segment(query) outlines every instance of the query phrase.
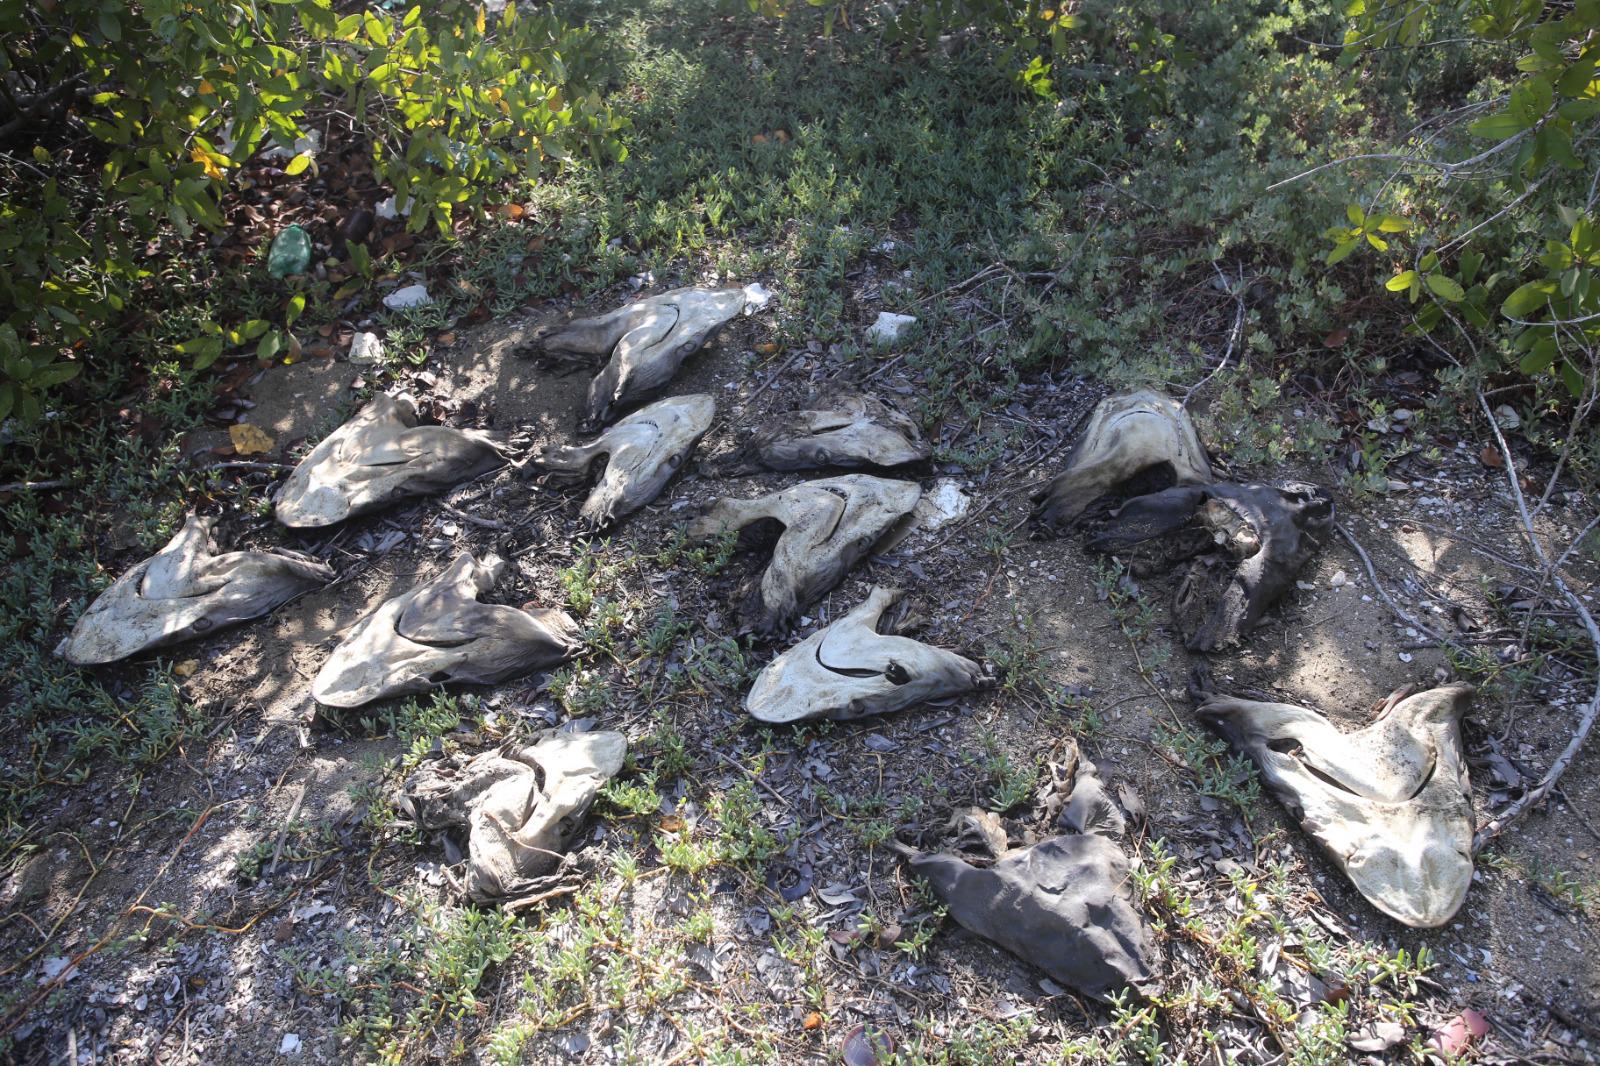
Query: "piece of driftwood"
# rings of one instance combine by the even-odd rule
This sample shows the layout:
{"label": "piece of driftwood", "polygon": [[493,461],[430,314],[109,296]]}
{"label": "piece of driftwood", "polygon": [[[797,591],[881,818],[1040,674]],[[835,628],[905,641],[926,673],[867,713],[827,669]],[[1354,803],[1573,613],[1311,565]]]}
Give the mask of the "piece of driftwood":
{"label": "piece of driftwood", "polygon": [[1215,479],[1188,411],[1168,397],[1147,389],[1102,399],[1068,456],[1064,470],[1032,498],[1036,520],[1045,531],[1060,534],[1074,527],[1094,502],[1135,479],[1155,477],[1166,485],[1207,484]]}
{"label": "piece of driftwood", "polygon": [[[1093,763],[1079,758],[1070,795],[1057,823],[1061,833],[1029,847],[998,851],[991,866],[975,866],[957,854],[912,852],[908,858],[913,871],[922,876],[959,924],[1045,971],[1055,981],[1100,1000],[1130,985],[1140,988],[1152,980],[1156,968],[1153,936],[1134,899],[1129,860],[1122,847],[1123,817],[1105,792]],[[989,848],[1005,843],[1003,831],[980,820],[972,837]]]}
{"label": "piece of driftwood", "polygon": [[179,643],[268,613],[284,602],[333,579],[333,570],[312,558],[287,550],[218,553],[211,537],[216,519],[190,515],[182,528],[160,552],[127,571],[89,606],[58,650],[68,661],[82,665],[110,663],[148,649]]}
{"label": "piece of driftwood", "polygon": [[395,803],[422,829],[443,839],[450,862],[466,856],[465,890],[470,900],[491,904],[520,895],[532,882],[556,870],[598,792],[623,767],[628,743],[622,733],[554,731],[528,746],[514,745],[468,758],[450,752],[425,760],[405,781]]}
{"label": "piece of driftwood", "polygon": [[579,432],[592,432],[611,422],[621,411],[665,387],[688,357],[753,301],[750,288],[681,288],[626,304],[610,312],[538,331],[532,344],[551,356],[607,357],[607,361],[590,383]]}
{"label": "piece of driftwood", "polygon": [[893,467],[928,459],[932,452],[916,423],[900,410],[876,398],[858,393],[841,392],[823,395],[800,409],[778,414],[759,426],[734,453],[714,464],[714,473],[736,475],[762,470],[789,471],[819,468]]}
{"label": "piece of driftwood", "polygon": [[1454,684],[1407,696],[1402,692],[1392,695],[1375,721],[1361,730],[1345,734],[1317,712],[1292,705],[1213,696],[1201,705],[1198,713],[1235,748],[1254,760],[1271,791],[1377,909],[1410,927],[1429,928],[1443,925],[1459,910],[1471,882],[1474,815],[1459,723],[1474,694],[1470,685]]}
{"label": "piece of driftwood", "polygon": [[497,439],[483,433],[433,425],[418,425],[416,405],[408,395],[379,395],[350,420],[323,440],[302,460],[274,495],[275,515],[279,522],[294,529],[323,527],[406,498],[432,494],[492,470],[504,462]]}
{"label": "piece of driftwood", "polygon": [[975,689],[983,678],[979,665],[957,654],[881,630],[887,613],[904,595],[898,590],[875,587],[861,605],[778,656],[758,675],[744,703],[748,713],[761,722],[782,723],[816,719],[850,720],[868,715],[894,712],[923,701],[950,697]]}
{"label": "piece of driftwood", "polygon": [[477,596],[493,588],[505,570],[505,562],[492,554],[481,562],[463,553],[440,576],[388,601],[354,627],[333,652],[313,683],[312,694],[319,703],[345,709],[386,697],[418,693],[445,682],[492,683],[560,663],[574,655],[579,645],[577,623],[559,609],[523,610],[505,605],[478,603]]}
{"label": "piece of driftwood", "polygon": [[912,511],[923,493],[916,483],[855,474],[809,482],[751,500],[719,498],[706,513],[689,525],[689,539],[703,542],[729,531],[742,531],[761,523],[781,527],[769,564],[754,588],[745,597],[741,609],[745,629],[765,636],[784,628],[798,612],[835,586],[897,522]]}
{"label": "piece of driftwood", "polygon": [[1175,596],[1175,616],[1189,650],[1209,652],[1237,643],[1294,584],[1298,573],[1334,524],[1334,504],[1319,487],[1300,483],[1277,485],[1219,483],[1206,486],[1179,486],[1129,500],[1096,525],[1087,547],[1104,553],[1131,554],[1135,572],[1157,571],[1184,560],[1193,560]]}
{"label": "piece of driftwood", "polygon": [[589,528],[600,531],[655,499],[709,429],[716,411],[712,396],[697,394],[660,400],[617,422],[590,443],[571,446],[548,446],[536,461],[560,480],[587,481],[594,461],[605,455],[605,468],[581,510],[580,518]]}

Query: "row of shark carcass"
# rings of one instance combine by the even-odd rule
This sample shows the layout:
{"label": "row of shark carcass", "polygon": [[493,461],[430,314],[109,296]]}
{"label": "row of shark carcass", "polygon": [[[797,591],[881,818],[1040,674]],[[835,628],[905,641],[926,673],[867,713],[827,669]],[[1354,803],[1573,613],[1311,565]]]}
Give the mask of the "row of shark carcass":
{"label": "row of shark carcass", "polygon": [[[1286,590],[1332,520],[1331,502],[1314,487],[1217,483],[1185,410],[1162,396],[1141,391],[1101,403],[1058,476],[1037,500],[1040,524],[1054,533],[1087,524],[1090,548],[1130,557],[1136,572],[1189,561],[1174,606],[1189,647],[1207,652],[1238,641]],[[1268,783],[1379,909],[1410,925],[1440,925],[1458,909],[1470,878],[1471,810],[1457,724],[1468,689],[1452,687],[1392,702],[1377,724],[1346,736],[1316,713],[1285,705],[1213,697],[1200,712],[1260,765]],[[1073,756],[1055,838],[1018,850],[991,831],[992,866],[916,851],[909,856],[961,923],[1038,964],[1057,979],[1094,996],[1149,979],[1154,969],[1150,932],[1131,895],[1118,814],[1089,762]],[[502,560],[461,555],[439,577],[386,602],[352,629],[320,670],[311,692],[324,705],[348,707],[453,681],[491,683],[561,662],[579,651],[578,627],[564,612],[479,603],[502,575]],[[626,744],[617,732],[555,733],[524,749],[430,760],[406,782],[400,801],[421,827],[467,843],[467,892],[479,902],[513,897],[552,869],[593,795],[623,764]],[[104,663],[254,617],[333,578],[330,568],[291,551],[215,553],[210,520],[192,516],[167,548],[121,577],[82,617],[61,650],[75,663]],[[770,521],[782,527],[769,564],[739,607],[747,631],[776,636],[874,548],[902,533],[923,493],[916,482],[852,473],[808,482],[752,500],[722,498],[690,526],[690,536],[702,540]],[[880,714],[977,688],[984,676],[976,662],[892,633],[897,590],[874,588],[862,604],[775,658],[754,681],[745,706],[767,723]],[[419,424],[407,398],[380,396],[308,454],[275,494],[275,516],[289,527],[320,527],[478,476],[507,462],[506,445],[487,434]],[[609,357],[591,384],[581,428],[596,429],[669,381],[686,358],[748,303],[748,290],[688,290],[642,300],[541,336],[545,351]],[[656,498],[710,427],[716,408],[708,395],[663,399],[617,422],[587,445],[549,448],[527,463],[559,480],[584,480],[602,454],[608,460],[580,513],[589,526],[602,529]],[[902,466],[930,455],[914,423],[875,399],[847,394],[768,421],[717,472]]]}

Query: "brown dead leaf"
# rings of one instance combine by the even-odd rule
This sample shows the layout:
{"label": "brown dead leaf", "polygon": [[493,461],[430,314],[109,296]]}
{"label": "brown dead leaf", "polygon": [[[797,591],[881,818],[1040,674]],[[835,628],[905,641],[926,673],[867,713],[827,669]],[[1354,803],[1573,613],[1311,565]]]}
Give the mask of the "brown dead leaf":
{"label": "brown dead leaf", "polygon": [[780,346],[776,343],[767,342],[755,345],[755,350],[762,354],[774,354],[779,351]]}
{"label": "brown dead leaf", "polygon": [[186,678],[192,676],[196,671],[199,665],[198,659],[188,659],[176,663],[172,668],[172,672],[177,676]]}
{"label": "brown dead leaf", "polygon": [[790,136],[786,130],[779,129],[773,132],[773,138],[780,143],[786,143],[790,140]]}
{"label": "brown dead leaf", "polygon": [[685,824],[682,818],[675,815],[666,815],[661,818],[658,823],[659,828],[666,832],[678,832],[682,830]]}
{"label": "brown dead leaf", "polygon": [[1490,468],[1499,469],[1503,467],[1503,460],[1497,449],[1490,445],[1486,445],[1480,453],[1479,457],[1482,464]]}
{"label": "brown dead leaf", "polygon": [[820,1028],[822,1024],[822,1018],[820,1013],[814,1011],[807,1014],[803,1021],[803,1029],[810,1031]]}
{"label": "brown dead leaf", "polygon": [[237,423],[229,427],[229,436],[236,453],[240,455],[265,454],[275,448],[275,439],[256,426],[248,423]]}
{"label": "brown dead leaf", "polygon": [[768,139],[767,135],[758,133],[752,136],[752,143],[757,144],[766,143]]}
{"label": "brown dead leaf", "polygon": [[1340,327],[1329,333],[1323,340],[1325,347],[1334,348],[1342,347],[1349,339],[1351,330],[1347,327]]}

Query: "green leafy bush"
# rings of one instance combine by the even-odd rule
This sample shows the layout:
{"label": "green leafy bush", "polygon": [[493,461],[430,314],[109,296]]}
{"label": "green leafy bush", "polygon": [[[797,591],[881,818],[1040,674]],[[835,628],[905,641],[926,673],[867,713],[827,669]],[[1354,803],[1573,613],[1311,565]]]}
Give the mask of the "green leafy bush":
{"label": "green leafy bush", "polygon": [[[224,229],[223,204],[239,168],[268,147],[288,149],[285,175],[316,174],[314,135],[336,127],[367,143],[376,173],[410,209],[410,228],[448,230],[460,213],[476,211],[510,179],[535,176],[580,150],[602,158],[617,151],[619,121],[594,92],[598,57],[595,35],[546,13],[520,14],[514,2],[492,21],[476,6],[453,1],[391,13],[378,7],[340,16],[329,0],[280,0],[265,4],[188,4],[173,0],[42,4],[0,1],[0,252],[9,268],[0,277],[0,416],[39,417],[43,391],[76,375],[94,351],[96,335],[125,319],[149,280],[153,244],[187,240],[190,255],[204,254],[195,231]],[[226,347],[261,336],[231,335],[219,326],[182,348],[203,365]]]}
{"label": "green leafy bush", "polygon": [[1536,0],[1472,0],[1466,4],[1388,0],[1353,0],[1342,63],[1366,64],[1383,49],[1415,54],[1441,40],[1461,39],[1494,57],[1466,69],[1465,102],[1432,120],[1389,153],[1375,153],[1385,169],[1366,209],[1355,203],[1347,209],[1356,229],[1328,231],[1335,242],[1327,260],[1336,262],[1360,247],[1362,235],[1377,251],[1391,251],[1387,242],[1372,238],[1379,229],[1404,235],[1409,265],[1397,265],[1384,287],[1416,303],[1415,328],[1428,332],[1450,322],[1471,345],[1487,351],[1476,369],[1486,373],[1515,366],[1522,374],[1555,377],[1572,397],[1587,398],[1596,391],[1596,341],[1600,339],[1600,287],[1593,279],[1600,257],[1600,237],[1594,225],[1597,120],[1600,116],[1600,2],[1546,3]]}

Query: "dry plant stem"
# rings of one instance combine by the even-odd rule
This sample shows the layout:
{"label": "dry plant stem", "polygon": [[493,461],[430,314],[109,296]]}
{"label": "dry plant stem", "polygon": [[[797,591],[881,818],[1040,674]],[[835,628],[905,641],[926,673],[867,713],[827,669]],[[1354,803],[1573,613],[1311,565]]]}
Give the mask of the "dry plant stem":
{"label": "dry plant stem", "polygon": [[1456,646],[1454,642],[1443,636],[1415,618],[1398,605],[1385,589],[1378,577],[1375,565],[1368,554],[1350,531],[1341,524],[1335,523],[1334,528],[1357,554],[1360,559],[1377,594],[1396,616],[1435,643]]}
{"label": "dry plant stem", "polygon": [[1185,408],[1195,394],[1212,380],[1226,367],[1232,356],[1241,335],[1245,316],[1245,304],[1241,294],[1233,291],[1233,284],[1238,284],[1242,289],[1244,280],[1242,270],[1238,283],[1231,283],[1214,261],[1213,267],[1218,277],[1224,284],[1224,291],[1233,297],[1236,303],[1236,312],[1228,341],[1221,360],[1217,366],[1198,382],[1186,391],[1180,405]]}
{"label": "dry plant stem", "polygon": [[1554,586],[1581,620],[1593,646],[1596,658],[1596,688],[1570,740],[1541,780],[1521,797],[1504,808],[1479,830],[1474,839],[1473,848],[1474,854],[1517,821],[1549,794],[1581,750],[1600,713],[1600,627],[1579,596],[1573,593],[1549,558],[1542,542],[1536,532],[1520,484],[1511,450],[1484,396],[1478,391],[1477,400],[1494,436],[1504,464],[1505,475],[1522,522],[1525,538]]}

